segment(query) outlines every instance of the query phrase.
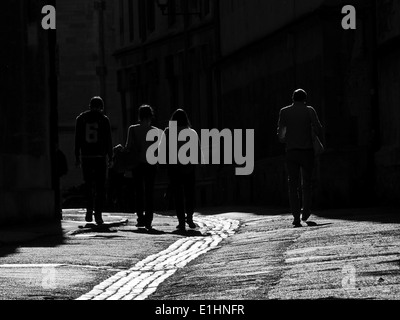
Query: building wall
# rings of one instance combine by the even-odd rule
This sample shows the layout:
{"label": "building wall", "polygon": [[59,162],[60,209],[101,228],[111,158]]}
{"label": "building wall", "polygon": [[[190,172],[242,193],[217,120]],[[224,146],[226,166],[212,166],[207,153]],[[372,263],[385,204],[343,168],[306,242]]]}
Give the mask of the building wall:
{"label": "building wall", "polygon": [[[341,26],[341,7],[346,4],[342,1],[272,1],[262,4],[257,1],[234,1],[221,4],[221,35],[222,61],[220,65],[221,73],[222,118],[224,127],[254,129],[256,137],[255,146],[256,167],[253,176],[245,178],[231,177],[232,171],[228,168],[221,172],[219,180],[226,194],[232,195],[226,203],[270,203],[287,204],[287,189],[284,162],[284,146],[277,141],[276,128],[280,108],[290,104],[292,91],[300,87],[309,93],[308,103],[316,109],[325,128],[324,141],[328,150],[318,161],[314,179],[315,201],[320,205],[344,205],[359,202],[368,191],[368,184],[372,180],[370,144],[370,125],[373,82],[372,48],[371,29],[372,17],[360,10],[357,31],[344,31]],[[354,6],[360,8],[361,2],[353,1]],[[262,23],[262,16],[266,22]]]}
{"label": "building wall", "polygon": [[[327,150],[318,162],[314,180],[315,201],[319,205],[329,206],[359,204],[375,198],[396,199],[400,188],[398,167],[399,151],[398,77],[394,66],[398,66],[399,6],[396,1],[324,0],[304,1],[300,0],[272,1],[255,0],[209,1],[176,1],[175,10],[197,10],[200,4],[203,9],[202,17],[163,16],[154,1],[132,0],[120,0],[107,3],[105,14],[107,81],[107,111],[115,128],[115,143],[125,143],[128,125],[137,122],[137,109],[142,103],[151,104],[156,110],[155,125],[163,129],[167,126],[172,111],[183,106],[188,112],[195,129],[209,128],[256,129],[255,154],[256,162],[254,174],[248,177],[236,177],[231,166],[210,166],[206,174],[199,179],[198,197],[202,204],[263,203],[287,204],[286,172],[284,166],[284,147],[276,140],[276,127],[279,109],[291,103],[291,95],[294,89],[302,86],[309,94],[309,104],[315,107],[324,126],[324,140]],[[98,16],[90,1],[59,1],[58,9],[60,57],[60,146],[69,153],[70,168],[73,163],[72,150],[73,123],[77,114],[85,109],[90,97],[101,90],[98,72]],[[357,30],[342,30],[342,7],[349,4],[357,8]],[[73,169],[64,181],[73,186],[81,181],[80,171]],[[161,170],[157,187],[160,195],[164,194],[167,183],[166,173]],[[375,39],[375,27],[379,35]]]}
{"label": "building wall", "polygon": [[248,1],[242,0],[234,0],[230,1],[220,1],[221,19],[221,37],[223,40],[221,44],[221,51],[224,56],[265,37],[265,35],[270,34],[284,27],[293,22],[300,17],[309,14],[320,7],[324,0],[312,0],[308,1],[294,0],[273,1],[253,0]]}
{"label": "building wall", "polygon": [[[150,103],[157,111],[157,121],[162,125],[166,125],[173,110],[179,107],[185,107],[197,126],[207,125],[206,120],[198,120],[208,114],[200,111],[198,104],[205,104],[202,99],[208,98],[195,92],[186,93],[184,89],[185,83],[184,78],[193,84],[185,88],[196,87],[207,87],[211,61],[215,60],[215,31],[213,26],[212,5],[209,13],[204,11],[201,18],[194,15],[188,19],[186,29],[184,18],[180,16],[173,17],[163,16],[160,10],[153,1],[144,2],[137,0],[120,0],[119,5],[119,36],[117,41],[119,45],[115,54],[119,67],[119,89],[127,112],[126,116],[129,124],[137,121],[137,108],[144,103]],[[191,12],[198,11],[199,7],[189,5],[195,1],[188,1],[188,8]],[[187,70],[184,69],[185,55],[188,59]],[[149,20],[154,21],[153,28],[149,26]],[[185,9],[177,5],[177,12]],[[128,15],[132,12],[133,16]]]}
{"label": "building wall", "polygon": [[377,190],[381,200],[390,203],[398,203],[400,191],[400,113],[399,104],[400,106],[400,81],[398,72],[400,65],[400,4],[396,1],[387,0],[389,1],[376,1],[377,6],[378,46],[378,68],[379,90],[379,112],[378,114],[380,147],[376,154],[377,176]]}
{"label": "building wall", "polygon": [[[57,39],[59,56],[58,67],[59,132],[60,148],[67,156],[69,171],[68,175],[62,178],[62,188],[64,193],[74,187],[82,185],[82,177],[80,169],[75,167],[74,146],[75,120],[80,113],[88,109],[90,99],[94,96],[102,96],[105,103],[105,112],[110,119],[113,132],[113,142],[117,145],[122,138],[122,116],[120,99],[117,90],[117,76],[115,60],[112,55],[115,48],[116,33],[115,8],[116,1],[104,1],[103,22],[101,24],[99,6],[101,2],[89,0],[57,0]],[[102,25],[104,29],[102,38],[100,29]],[[104,47],[103,54],[101,48],[102,42]],[[102,82],[102,75],[104,71],[104,82]],[[102,56],[104,55],[104,69]]]}
{"label": "building wall", "polygon": [[[186,10],[193,12],[199,11],[201,4],[202,16],[163,16],[160,9],[152,1],[128,0],[120,0],[119,5],[119,37],[117,41],[119,46],[114,55],[119,66],[118,75],[118,90],[121,96],[122,106],[125,111],[124,128],[126,133],[129,125],[137,122],[137,110],[141,104],[150,104],[155,110],[156,115],[154,125],[162,129],[166,128],[173,111],[179,108],[184,108],[187,112],[194,129],[213,128],[217,125],[216,104],[215,105],[216,88],[212,66],[217,57],[217,31],[215,26],[213,1],[182,1],[189,6],[183,8],[177,0],[176,13]],[[213,192],[209,181],[213,177],[212,170],[216,168],[210,168],[205,175],[198,176],[198,201],[203,204],[210,198]],[[167,191],[168,179],[166,170],[161,167],[157,175],[156,196],[156,205],[163,204],[163,195]]]}
{"label": "building wall", "polygon": [[53,178],[55,142],[53,127],[56,123],[54,118],[55,106],[51,102],[51,89],[49,85],[51,77],[49,31],[44,31],[41,26],[42,17],[41,12],[42,7],[48,3],[39,0],[25,1],[7,1],[2,2],[2,9],[0,13],[0,37],[3,46],[0,52],[0,82],[2,90],[0,101],[0,128],[1,133],[0,164],[0,225],[18,222],[25,222],[55,218],[57,214],[56,206],[56,184]]}

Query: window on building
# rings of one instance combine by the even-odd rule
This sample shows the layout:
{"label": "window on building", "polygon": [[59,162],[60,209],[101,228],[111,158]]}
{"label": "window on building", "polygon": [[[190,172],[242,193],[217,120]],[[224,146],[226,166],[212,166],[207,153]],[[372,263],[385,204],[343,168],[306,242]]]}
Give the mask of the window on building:
{"label": "window on building", "polygon": [[120,44],[123,45],[124,43],[124,0],[119,0],[119,26],[120,40]]}
{"label": "window on building", "polygon": [[190,0],[189,3],[189,12],[197,12],[199,9],[199,0]]}
{"label": "window on building", "polygon": [[175,107],[176,108],[179,104],[179,84],[178,79],[175,74],[175,69],[174,56],[172,55],[168,55],[170,56],[165,57],[165,74],[168,81],[169,89],[169,98],[170,112],[173,112]]}
{"label": "window on building", "polygon": [[[182,4],[183,11],[187,11],[189,14],[187,18],[188,18],[189,25],[190,24],[194,21],[195,17],[196,16],[191,13],[197,12],[200,10],[199,5],[199,0],[181,0],[184,2],[186,1],[186,3]],[[184,7],[185,5],[186,7],[186,8]]]}
{"label": "window on building", "polygon": [[123,70],[118,70],[117,73],[117,90],[118,92],[122,92],[123,91],[124,83],[124,72],[126,72],[122,69]]}
{"label": "window on building", "polygon": [[139,0],[138,3],[138,7],[139,27],[139,36],[142,41],[145,41],[146,39],[146,4],[147,0]]}
{"label": "window on building", "polygon": [[158,62],[156,59],[146,63],[146,82],[148,83],[157,84],[159,81],[159,77]]}
{"label": "window on building", "polygon": [[169,14],[168,19],[168,23],[169,27],[173,26],[176,22],[176,14],[175,16],[176,10],[176,4],[177,6],[176,0],[171,0],[169,1],[168,2],[168,10]]}
{"label": "window on building", "polygon": [[128,4],[129,22],[129,39],[132,43],[134,40],[134,0],[127,0],[129,1]]}
{"label": "window on building", "polygon": [[210,0],[204,0],[204,15],[208,15],[210,12]]}
{"label": "window on building", "polygon": [[169,56],[165,57],[165,74],[167,79],[168,79],[174,76],[174,64],[173,55],[167,55]]}
{"label": "window on building", "polygon": [[154,31],[155,27],[155,0],[148,0],[146,1],[147,7],[147,28],[150,32]]}

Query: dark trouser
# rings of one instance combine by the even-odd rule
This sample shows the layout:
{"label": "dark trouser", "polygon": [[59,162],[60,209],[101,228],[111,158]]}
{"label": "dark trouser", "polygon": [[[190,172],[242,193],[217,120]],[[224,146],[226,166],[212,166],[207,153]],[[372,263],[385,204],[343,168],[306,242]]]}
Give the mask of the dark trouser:
{"label": "dark trouser", "polygon": [[105,187],[107,167],[105,158],[82,158],[82,169],[87,203],[86,206],[87,212],[92,213],[94,208],[96,218],[101,218],[103,207],[104,200],[105,196]]}
{"label": "dark trouser", "polygon": [[124,174],[116,171],[112,169],[108,169],[108,182],[109,180],[108,187],[108,202],[111,207],[115,210],[121,210],[125,209],[123,205],[123,197],[124,185],[125,181]]}
{"label": "dark trouser", "polygon": [[190,168],[185,166],[175,166],[169,169],[169,174],[173,195],[174,193],[175,206],[177,217],[180,225],[185,225],[186,216],[190,221],[193,217],[194,211],[195,189],[195,171],[194,167]]}
{"label": "dark trouser", "polygon": [[[286,157],[286,164],[288,175],[289,199],[291,211],[295,219],[300,218],[301,210],[305,213],[309,213],[311,209],[312,191],[312,175],[314,167],[314,153],[312,149],[308,150],[288,150]],[[302,193],[302,210],[301,207],[300,190]]]}
{"label": "dark trouser", "polygon": [[145,163],[140,163],[133,171],[133,176],[135,193],[136,211],[138,218],[138,223],[143,224],[147,227],[151,226],[153,219],[153,197],[155,180],[156,172],[156,166]]}

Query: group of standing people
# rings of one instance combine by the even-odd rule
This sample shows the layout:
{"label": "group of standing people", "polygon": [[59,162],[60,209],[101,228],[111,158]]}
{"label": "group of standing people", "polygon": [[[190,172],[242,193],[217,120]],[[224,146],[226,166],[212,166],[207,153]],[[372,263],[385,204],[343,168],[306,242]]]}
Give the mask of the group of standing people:
{"label": "group of standing people", "polygon": [[[110,122],[107,116],[103,114],[104,104],[100,97],[93,97],[90,102],[89,109],[77,117],[76,124],[75,147],[76,164],[82,168],[85,189],[87,201],[85,221],[92,222],[94,214],[96,224],[103,225],[102,213],[105,194],[105,186],[107,167],[113,168],[113,151]],[[150,130],[158,130],[160,134],[159,141],[167,141],[167,150],[170,139],[168,127],[163,131],[153,126],[154,110],[150,105],[141,105],[138,111],[138,123],[129,127],[125,147],[126,152],[136,151],[138,164],[132,170],[132,176],[134,183],[137,224],[137,228],[144,228],[150,232],[154,230],[152,224],[154,215],[153,204],[154,187],[157,171],[157,165],[150,164],[147,160],[146,155],[148,148],[155,142],[147,141],[147,135]],[[195,195],[195,175],[196,169],[195,164],[181,164],[178,160],[178,164],[168,164],[168,174],[172,191],[174,196],[176,215],[179,223],[177,229],[181,231],[186,231],[186,224],[193,229],[197,227],[193,220]],[[172,115],[170,121],[175,121],[177,125],[178,135],[181,130],[188,129],[197,134],[192,128],[186,112],[182,109],[177,109]],[[177,141],[178,146],[185,142]]]}
{"label": "group of standing people", "polygon": [[[289,201],[295,227],[301,227],[301,221],[307,221],[311,214],[312,186],[312,177],[315,164],[315,157],[313,143],[313,133],[318,137],[322,137],[322,127],[315,109],[307,104],[307,93],[301,89],[297,89],[292,96],[293,104],[280,110],[277,132],[278,137],[281,142],[286,144],[286,164],[288,180]],[[110,121],[103,112],[104,104],[101,97],[93,97],[90,102],[89,109],[78,116],[76,120],[75,150],[76,164],[82,168],[85,190],[87,196],[86,221],[93,222],[93,214],[97,224],[103,224],[102,213],[105,196],[105,187],[107,168],[107,160],[109,169],[113,166],[113,152]],[[125,148],[128,152],[134,149],[138,155],[138,165],[134,167],[132,174],[135,187],[136,199],[137,227],[152,231],[153,213],[153,197],[157,166],[148,163],[146,156],[147,150],[154,143],[146,139],[148,131],[156,129],[161,134],[160,145],[165,138],[168,146],[170,127],[163,131],[153,126],[154,111],[150,105],[142,105],[139,109],[139,123],[129,127]],[[193,229],[197,227],[193,221],[195,192],[195,164],[180,164],[178,159],[178,164],[168,164],[168,174],[174,197],[176,214],[179,223],[177,229],[182,231],[186,230],[186,224]],[[185,129],[193,130],[187,115],[183,109],[178,109],[172,114],[171,121],[176,121],[178,133]],[[178,148],[186,142],[176,141]]]}

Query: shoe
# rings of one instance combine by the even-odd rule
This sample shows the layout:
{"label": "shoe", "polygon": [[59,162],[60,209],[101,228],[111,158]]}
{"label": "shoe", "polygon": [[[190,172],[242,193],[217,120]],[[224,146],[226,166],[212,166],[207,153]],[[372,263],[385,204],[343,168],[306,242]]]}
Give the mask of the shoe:
{"label": "shoe", "polygon": [[184,224],[182,224],[184,225],[180,224],[175,228],[178,229],[180,231],[186,231],[186,228]]}
{"label": "shoe", "polygon": [[92,222],[93,220],[93,213],[89,212],[87,212],[85,217],[85,221],[88,222]]}
{"label": "shoe", "polygon": [[102,218],[102,214],[100,213],[95,213],[94,215],[96,224],[98,225],[102,225],[104,222]]}
{"label": "shoe", "polygon": [[142,216],[138,216],[137,221],[136,227],[140,228],[144,228],[146,227],[145,218]]}
{"label": "shoe", "polygon": [[293,223],[291,224],[293,224],[295,228],[302,227],[302,225],[300,219],[298,218],[299,219],[294,219]]}
{"label": "shoe", "polygon": [[306,213],[302,212],[302,221],[305,221],[303,222],[307,221],[311,214],[311,212],[309,211]]}
{"label": "shoe", "polygon": [[197,227],[197,225],[192,221],[194,220],[189,219],[188,218],[187,223],[191,229],[196,229]]}

